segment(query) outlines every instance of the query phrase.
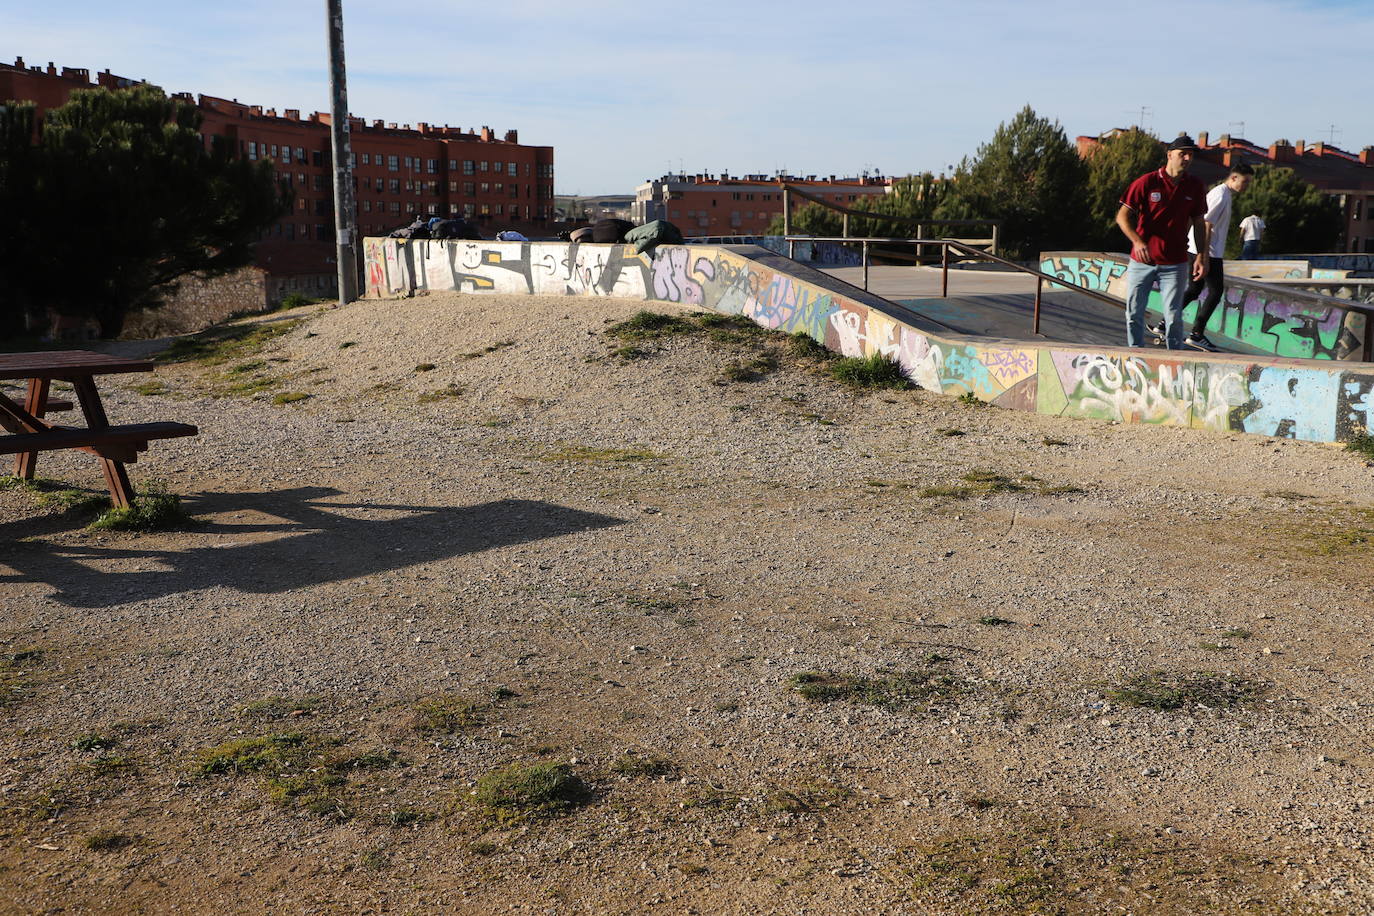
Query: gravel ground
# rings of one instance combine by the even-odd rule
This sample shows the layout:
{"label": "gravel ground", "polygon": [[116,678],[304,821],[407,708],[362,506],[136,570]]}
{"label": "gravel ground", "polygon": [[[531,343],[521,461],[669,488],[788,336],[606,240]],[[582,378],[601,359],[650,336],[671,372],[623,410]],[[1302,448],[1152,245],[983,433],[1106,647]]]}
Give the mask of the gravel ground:
{"label": "gravel ground", "polygon": [[[775,342],[721,343],[701,334],[661,338],[622,359],[604,329],[644,307],[639,301],[445,295],[268,316],[285,333],[225,364],[181,363],[159,368],[160,394],[139,393],[145,378],[107,379],[107,409],[117,422],[172,419],[198,424],[200,437],[155,443],[132,471],[136,483],[164,478],[200,524],[154,535],[98,533],[19,488],[0,490],[0,749],[0,912],[1092,913],[1369,913],[1374,904],[1368,813],[1374,807],[1369,562],[1374,546],[1374,474],[1363,459],[1329,446],[1175,429],[1109,425],[996,410],[921,391],[853,392]],[[569,810],[521,817],[486,806],[484,777],[514,763],[563,774]],[[1171,710],[1135,705],[1119,689],[1135,677],[1198,688]],[[101,480],[89,455],[43,455],[39,473],[94,490]],[[721,368],[771,348],[781,366],[753,382],[727,382]],[[993,486],[960,499],[970,471]],[[802,695],[805,684],[833,687],[830,703]]]}

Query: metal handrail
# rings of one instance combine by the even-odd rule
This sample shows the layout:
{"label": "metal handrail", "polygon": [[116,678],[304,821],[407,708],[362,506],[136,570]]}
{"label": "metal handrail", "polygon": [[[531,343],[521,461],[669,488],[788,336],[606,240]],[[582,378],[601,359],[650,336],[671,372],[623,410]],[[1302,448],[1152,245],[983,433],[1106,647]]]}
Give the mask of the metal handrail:
{"label": "metal handrail", "polygon": [[848,239],[849,216],[914,226],[919,233],[929,226],[959,226],[968,225],[991,226],[992,237],[986,240],[994,253],[998,250],[1002,219],[920,219],[845,207],[789,184],[783,184],[783,204],[784,236],[791,235],[791,196],[795,195],[842,215],[842,232]]}

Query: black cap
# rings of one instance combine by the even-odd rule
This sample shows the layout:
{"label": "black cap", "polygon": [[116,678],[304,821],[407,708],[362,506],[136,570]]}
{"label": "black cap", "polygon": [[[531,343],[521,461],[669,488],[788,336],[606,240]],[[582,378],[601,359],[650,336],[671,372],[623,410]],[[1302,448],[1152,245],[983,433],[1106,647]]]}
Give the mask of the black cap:
{"label": "black cap", "polygon": [[1192,138],[1186,134],[1181,134],[1168,144],[1166,148],[1168,151],[1177,150],[1195,150],[1198,148]]}

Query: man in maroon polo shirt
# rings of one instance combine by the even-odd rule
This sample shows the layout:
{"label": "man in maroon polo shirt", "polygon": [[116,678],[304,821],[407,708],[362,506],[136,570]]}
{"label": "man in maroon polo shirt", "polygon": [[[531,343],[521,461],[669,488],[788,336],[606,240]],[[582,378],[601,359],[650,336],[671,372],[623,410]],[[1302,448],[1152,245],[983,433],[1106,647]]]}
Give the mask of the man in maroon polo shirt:
{"label": "man in maroon polo shirt", "polygon": [[1200,279],[1207,274],[1209,241],[1206,215],[1206,187],[1188,172],[1197,148],[1191,138],[1183,133],[1168,145],[1166,165],[1134,180],[1121,200],[1115,221],[1133,245],[1126,273],[1127,301],[1127,347],[1144,347],[1146,309],[1151,289],[1158,282],[1164,311],[1166,344],[1169,349],[1182,349],[1184,328],[1182,317],[1184,293],[1189,277],[1188,231],[1193,231],[1198,253],[1192,260],[1191,278]]}

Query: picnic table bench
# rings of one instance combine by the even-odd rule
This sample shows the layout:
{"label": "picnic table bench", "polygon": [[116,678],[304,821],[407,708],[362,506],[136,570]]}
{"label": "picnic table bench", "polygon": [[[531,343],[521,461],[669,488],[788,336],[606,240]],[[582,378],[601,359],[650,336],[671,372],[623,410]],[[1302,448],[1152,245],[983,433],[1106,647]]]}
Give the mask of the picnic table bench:
{"label": "picnic table bench", "polygon": [[[152,440],[197,435],[197,427],[183,423],[163,422],[110,425],[94,379],[99,375],[153,371],[153,361],[110,356],[85,350],[0,354],[0,379],[27,379],[27,390],[23,405],[0,392],[0,425],[9,435],[0,435],[0,454],[15,454],[14,476],[31,480],[35,474],[38,452],[74,448],[94,454],[99,458],[114,506],[129,508],[135,495],[124,465],[135,461]],[[51,382],[64,381],[71,383],[87,426],[79,427],[53,424],[44,419],[48,414],[73,410],[72,401],[49,398]]]}

